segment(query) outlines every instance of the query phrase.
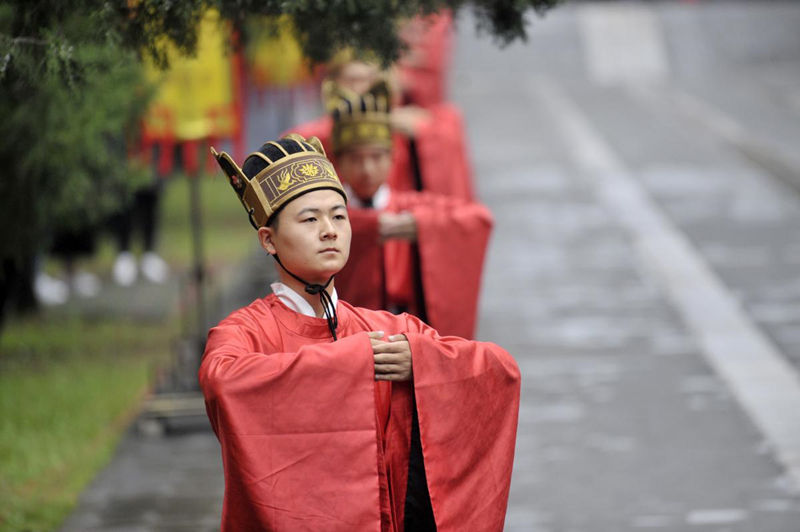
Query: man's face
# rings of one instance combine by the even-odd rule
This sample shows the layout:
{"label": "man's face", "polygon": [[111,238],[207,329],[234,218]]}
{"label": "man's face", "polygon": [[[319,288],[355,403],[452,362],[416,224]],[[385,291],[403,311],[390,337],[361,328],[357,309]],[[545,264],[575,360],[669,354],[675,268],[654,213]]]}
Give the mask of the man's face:
{"label": "man's face", "polygon": [[342,180],[346,182],[360,199],[372,198],[380,186],[386,182],[390,174],[392,159],[391,150],[383,146],[375,145],[365,145],[348,148],[337,156],[337,172]]}
{"label": "man's face", "polygon": [[267,227],[259,229],[259,238],[264,249],[271,254],[277,253],[282,263],[288,270],[310,283],[325,284],[330,276],[343,269],[349,255],[351,236],[351,229],[344,200],[340,194],[333,190],[324,189],[309,192],[288,203],[278,215],[277,229]]}
{"label": "man's face", "polygon": [[359,61],[351,61],[343,66],[335,80],[336,83],[353,91],[358,94],[364,94],[372,85],[375,81],[379,71],[376,65],[371,64]]}

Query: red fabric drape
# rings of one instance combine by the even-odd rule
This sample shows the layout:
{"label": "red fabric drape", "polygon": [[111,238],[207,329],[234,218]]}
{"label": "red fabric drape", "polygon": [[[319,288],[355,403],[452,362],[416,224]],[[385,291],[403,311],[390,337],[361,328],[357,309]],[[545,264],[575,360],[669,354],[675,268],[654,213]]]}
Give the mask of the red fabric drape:
{"label": "red fabric drape", "polygon": [[[222,530],[351,531],[402,530],[413,394],[416,399],[426,474],[438,531],[502,531],[509,490],[519,403],[519,372],[511,356],[496,345],[442,336],[412,316],[370,311],[338,302],[340,340],[331,343],[325,319],[302,316],[285,307],[275,296],[269,296],[235,312],[210,331],[199,378],[211,424],[220,441],[225,472],[225,495]],[[377,330],[407,336],[412,350],[414,382],[391,385],[390,402],[386,403],[388,384],[375,382],[371,343],[364,332]],[[379,429],[380,415],[389,415],[385,433]]]}
{"label": "red fabric drape", "polygon": [[[410,211],[414,215],[418,230],[417,246],[419,253],[421,280],[429,324],[443,334],[472,338],[475,330],[482,269],[493,221],[490,212],[480,204],[432,194],[409,192],[393,192],[386,211],[392,212]],[[341,296],[355,305],[378,309],[387,304],[408,304],[412,311],[418,307],[419,302],[414,300],[414,287],[410,284],[415,281],[410,244],[396,241],[383,244],[378,241],[378,212],[374,210],[351,209],[350,214],[353,236],[348,264],[337,276],[336,286]],[[386,279],[380,278],[383,271]]]}

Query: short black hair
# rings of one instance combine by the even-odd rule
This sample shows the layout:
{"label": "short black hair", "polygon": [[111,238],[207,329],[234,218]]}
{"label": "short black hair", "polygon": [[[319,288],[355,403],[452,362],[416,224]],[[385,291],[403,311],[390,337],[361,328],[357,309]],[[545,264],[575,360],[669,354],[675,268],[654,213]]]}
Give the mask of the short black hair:
{"label": "short black hair", "polygon": [[275,232],[277,232],[279,227],[279,213],[284,209],[280,209],[273,213],[269,218],[265,226],[271,228]]}

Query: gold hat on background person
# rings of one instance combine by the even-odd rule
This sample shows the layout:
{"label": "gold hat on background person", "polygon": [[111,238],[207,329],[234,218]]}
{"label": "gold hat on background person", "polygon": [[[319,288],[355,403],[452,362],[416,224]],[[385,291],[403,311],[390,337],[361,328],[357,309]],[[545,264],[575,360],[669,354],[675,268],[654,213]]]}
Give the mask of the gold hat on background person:
{"label": "gold hat on background person", "polygon": [[333,120],[332,143],[335,155],[351,147],[367,144],[379,144],[391,149],[392,141],[390,116],[391,106],[391,97],[388,82],[383,79],[374,84],[367,92],[361,95],[340,93],[338,103],[332,107],[331,113]]}
{"label": "gold hat on background person", "polygon": [[332,79],[326,79],[322,81],[321,90],[321,98],[326,112],[331,112],[338,107],[342,100],[353,99],[358,98],[358,93],[338,83]]}
{"label": "gold hat on background person", "polygon": [[[343,99],[353,99],[358,97],[360,93],[342,84],[331,78],[325,78],[321,85],[321,97],[323,106],[326,112],[331,112],[338,107]],[[376,74],[370,83],[367,92],[384,83],[388,88],[388,93],[391,98],[399,94],[399,88],[396,78],[391,70],[387,70]]]}
{"label": "gold hat on background person", "polygon": [[333,166],[326,156],[319,139],[312,137],[306,140],[299,134],[289,134],[277,141],[269,141],[263,144],[259,150],[251,153],[240,168],[226,152],[218,153],[212,146],[211,151],[223,171],[247,212],[252,225],[257,229],[268,224],[283,206],[299,196],[313,190],[324,189],[331,189],[340,193],[346,201],[346,195]]}

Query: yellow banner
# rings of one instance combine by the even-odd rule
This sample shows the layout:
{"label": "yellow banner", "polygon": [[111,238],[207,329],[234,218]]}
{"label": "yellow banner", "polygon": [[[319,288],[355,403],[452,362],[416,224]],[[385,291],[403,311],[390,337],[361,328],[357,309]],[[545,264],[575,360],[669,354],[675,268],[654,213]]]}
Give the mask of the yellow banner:
{"label": "yellow banner", "polygon": [[309,63],[303,55],[301,48],[293,35],[291,20],[284,15],[276,20],[263,17],[249,20],[249,33],[253,37],[248,46],[248,61],[250,77],[256,88],[285,87],[312,80],[312,72]]}
{"label": "yellow banner", "polygon": [[168,53],[170,68],[164,72],[151,64],[146,65],[148,79],[157,86],[157,93],[145,118],[144,137],[152,140],[173,140],[178,142],[209,138],[232,137],[238,128],[235,97],[235,85],[238,75],[234,68],[230,50],[231,36],[229,29],[221,24],[219,14],[211,9],[204,17],[199,26],[197,53],[195,57],[183,57],[174,48]]}

